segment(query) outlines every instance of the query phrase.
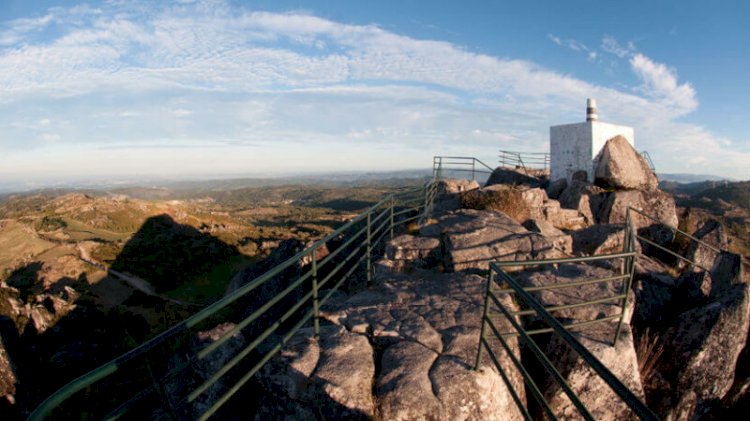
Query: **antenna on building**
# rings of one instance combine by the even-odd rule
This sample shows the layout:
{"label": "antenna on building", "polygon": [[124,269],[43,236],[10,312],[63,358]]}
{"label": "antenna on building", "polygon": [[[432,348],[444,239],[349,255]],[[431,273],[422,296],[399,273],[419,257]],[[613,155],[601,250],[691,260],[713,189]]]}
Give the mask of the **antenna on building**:
{"label": "antenna on building", "polygon": [[596,107],[596,103],[595,99],[591,98],[587,98],[587,112],[586,121],[596,121],[598,120],[598,116]]}

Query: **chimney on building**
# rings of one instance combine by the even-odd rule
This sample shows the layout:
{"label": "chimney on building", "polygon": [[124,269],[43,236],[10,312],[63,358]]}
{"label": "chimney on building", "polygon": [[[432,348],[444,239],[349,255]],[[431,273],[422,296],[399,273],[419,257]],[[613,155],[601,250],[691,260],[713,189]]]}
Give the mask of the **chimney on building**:
{"label": "chimney on building", "polygon": [[596,107],[596,103],[595,99],[591,98],[587,98],[587,112],[586,121],[597,121],[598,119],[597,111]]}

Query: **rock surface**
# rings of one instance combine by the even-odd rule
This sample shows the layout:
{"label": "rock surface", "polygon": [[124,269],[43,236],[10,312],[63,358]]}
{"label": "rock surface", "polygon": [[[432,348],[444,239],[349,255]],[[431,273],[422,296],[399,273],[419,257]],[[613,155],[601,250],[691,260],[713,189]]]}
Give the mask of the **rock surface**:
{"label": "rock surface", "polygon": [[606,142],[596,159],[597,164],[595,170],[595,182],[600,186],[622,189],[628,189],[649,190],[658,188],[658,180],[646,161],[630,144],[623,136],[616,136]]}
{"label": "rock surface", "polygon": [[395,263],[394,267],[403,270],[408,266],[421,267],[425,266],[437,260],[439,256],[440,240],[432,237],[418,237],[406,234],[402,234],[387,242],[385,250],[385,257]]}
{"label": "rock surface", "polygon": [[584,216],[585,220],[588,225],[595,224],[597,221],[598,210],[601,205],[603,189],[584,181],[576,181],[572,182],[560,195],[558,199],[563,208],[578,210],[581,215]]}
{"label": "rock surface", "polygon": [[[719,222],[713,219],[709,219],[692,235],[700,240],[716,248],[724,250],[728,249],[728,238],[723,228]],[[691,241],[685,257],[691,260],[698,266],[704,268],[703,270],[709,270],[711,269],[718,254],[715,250],[710,247],[695,241]]]}
{"label": "rock surface", "polygon": [[[476,275],[456,274],[438,274],[417,270],[410,276],[396,274],[373,287],[349,298],[341,310],[327,313],[326,318],[335,325],[322,328],[320,340],[308,339],[312,332],[300,331],[281,355],[261,371],[259,378],[267,396],[261,418],[315,419],[318,406],[326,419],[355,419],[375,417],[392,420],[430,419],[445,420],[484,419],[523,419],[502,380],[486,355],[480,371],[473,371],[479,337],[485,279]],[[513,385],[525,400],[522,378],[501,351],[495,350]],[[509,331],[507,321],[499,319],[495,322],[500,330]],[[512,311],[516,309],[508,296],[502,296],[502,302]],[[517,342],[512,338],[509,343],[517,357],[521,355]],[[294,402],[286,408],[275,403]]]}
{"label": "rock surface", "polygon": [[623,252],[624,241],[626,230],[624,224],[597,224],[572,233],[574,250],[577,254],[586,255],[598,255]]}
{"label": "rock surface", "polygon": [[[560,264],[557,269],[553,268],[534,272],[522,272],[517,275],[523,287],[533,287],[550,286],[579,281],[599,279],[616,276],[620,274],[608,269],[584,264]],[[549,290],[537,291],[531,293],[540,303],[546,307],[567,305],[580,303],[591,300],[613,297],[622,294],[624,279],[610,281]],[[565,324],[593,320],[605,317],[613,317],[621,313],[621,300],[551,311],[552,315]],[[625,312],[625,322],[629,324],[634,304],[634,297],[631,292],[628,297],[628,302]]]}
{"label": "rock surface", "polygon": [[501,212],[485,211],[464,209],[446,214],[438,220],[443,234],[445,249],[445,259],[446,269],[453,271],[460,271],[468,269],[487,269],[491,261],[506,261],[539,259],[559,257],[561,253],[554,248],[552,241],[537,233],[530,232],[520,224]]}
{"label": "rock surface", "polygon": [[555,248],[569,255],[573,254],[573,238],[569,235],[558,229],[549,222],[543,219],[529,219],[523,223],[523,226],[530,231],[539,233],[551,240]]}
{"label": "rock surface", "polygon": [[[638,419],[622,400],[587,364],[584,359],[559,338],[555,334],[547,346],[547,354],[573,390],[595,419],[600,420],[613,420]],[[616,345],[612,346],[612,336],[616,328],[615,323],[606,323],[586,328],[585,330],[574,333],[575,338],[580,342],[641,400],[645,399],[630,325],[624,324]],[[561,419],[581,419],[578,410],[557,383],[550,379],[547,384],[545,395],[554,413]]]}
{"label": "rock surface", "polygon": [[492,173],[485,184],[485,186],[490,186],[500,184],[518,186],[520,185],[532,187],[539,187],[543,184],[542,180],[536,177],[525,174],[522,168],[497,167]]}
{"label": "rock surface", "polygon": [[459,209],[462,207],[461,198],[461,194],[479,188],[479,184],[473,180],[446,179],[438,181],[436,188],[435,205],[434,203],[433,212],[438,213]]}
{"label": "rock surface", "polygon": [[747,284],[739,284],[727,291],[723,297],[708,304],[688,311],[679,316],[664,336],[665,353],[658,368],[658,375],[651,386],[655,390],[650,396],[661,416],[679,419],[689,419],[700,414],[706,406],[723,397],[729,390],[733,382],[737,359],[746,343],[748,328],[750,321],[750,295]]}

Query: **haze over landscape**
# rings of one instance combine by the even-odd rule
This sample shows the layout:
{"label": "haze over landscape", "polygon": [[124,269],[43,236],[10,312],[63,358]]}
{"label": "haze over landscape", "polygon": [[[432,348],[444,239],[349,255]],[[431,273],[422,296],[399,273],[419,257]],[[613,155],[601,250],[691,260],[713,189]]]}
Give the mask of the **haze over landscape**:
{"label": "haze over landscape", "polygon": [[5,190],[97,181],[273,175],[317,172],[427,168],[433,155],[473,155],[495,163],[496,149],[547,151],[550,125],[581,121],[584,98],[597,97],[601,119],[635,127],[637,148],[648,150],[660,172],[712,174],[735,179],[750,179],[750,139],[743,121],[750,91],[748,81],[746,5],[738,2],[710,9],[689,1],[655,5],[646,1],[614,6],[584,2],[490,5],[479,2],[455,4],[407,2],[262,2],[202,1],[154,2],[40,2],[4,1],[0,7],[0,189]]}

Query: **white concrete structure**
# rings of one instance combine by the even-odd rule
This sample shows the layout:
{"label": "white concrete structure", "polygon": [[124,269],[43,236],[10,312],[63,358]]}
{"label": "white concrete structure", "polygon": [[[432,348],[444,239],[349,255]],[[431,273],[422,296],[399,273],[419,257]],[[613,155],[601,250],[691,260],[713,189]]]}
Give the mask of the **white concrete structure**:
{"label": "white concrete structure", "polygon": [[593,182],[595,165],[594,160],[603,147],[606,141],[618,135],[625,137],[630,144],[634,146],[634,129],[630,127],[617,125],[598,121],[595,99],[587,99],[587,121],[580,123],[561,125],[550,127],[550,181],[565,178],[570,182],[573,173],[580,170],[586,171],[589,182]]}

